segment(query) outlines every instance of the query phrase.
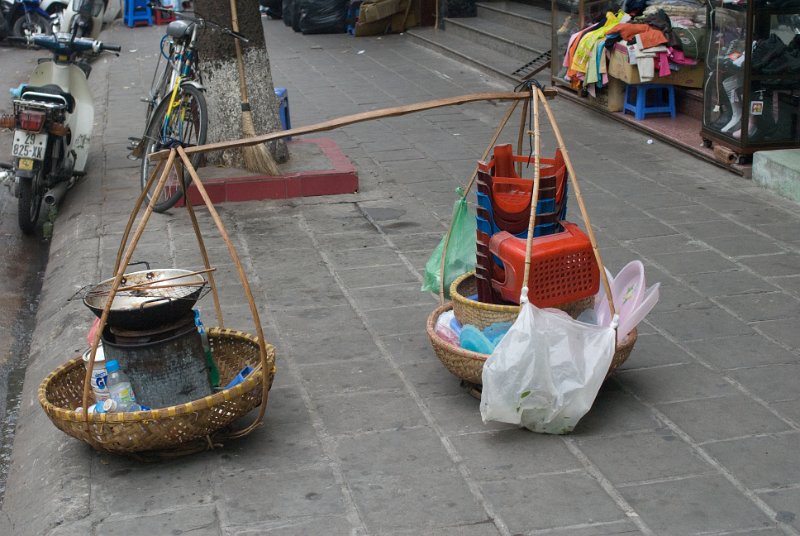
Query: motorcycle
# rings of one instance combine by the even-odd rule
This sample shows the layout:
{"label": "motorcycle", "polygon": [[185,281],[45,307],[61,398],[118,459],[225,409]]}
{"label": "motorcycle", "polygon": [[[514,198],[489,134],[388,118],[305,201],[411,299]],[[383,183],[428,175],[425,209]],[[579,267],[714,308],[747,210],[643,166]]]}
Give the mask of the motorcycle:
{"label": "motorcycle", "polygon": [[51,32],[50,14],[42,8],[40,0],[2,0],[2,9],[8,30],[8,35],[15,36],[23,36],[29,33],[39,33],[46,34]]}
{"label": "motorcycle", "polygon": [[105,51],[120,52],[121,46],[105,44],[90,38],[79,38],[72,34],[56,32],[50,35],[35,34],[22,37],[9,37],[10,41],[49,50],[53,57],[39,62],[26,85],[21,85],[13,99],[13,114],[0,117],[0,127],[15,129],[12,150],[14,176],[13,183],[14,194],[18,199],[18,223],[24,234],[31,234],[36,230],[42,204],[55,208],[77,178],[85,174],[94,118],[94,106],[88,82],[89,65],[79,59],[81,53],[91,51],[98,53]]}
{"label": "motorcycle", "polygon": [[3,0],[0,4],[0,41],[3,41],[11,33],[13,26],[12,17],[13,19],[13,10],[14,4]]}
{"label": "motorcycle", "polygon": [[96,40],[102,29],[105,12],[108,6],[108,0],[71,0],[61,14],[60,26],[71,33],[73,33],[78,37],[90,37]]}

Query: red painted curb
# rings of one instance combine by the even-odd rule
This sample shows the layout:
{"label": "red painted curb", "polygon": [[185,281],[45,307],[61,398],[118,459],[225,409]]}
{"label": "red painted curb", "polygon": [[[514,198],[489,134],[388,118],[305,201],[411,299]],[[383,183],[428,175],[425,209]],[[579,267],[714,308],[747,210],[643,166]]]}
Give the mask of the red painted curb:
{"label": "red painted curb", "polygon": [[[328,138],[287,141],[287,145],[298,144],[316,144],[331,164],[331,169],[308,171],[302,171],[276,176],[246,176],[204,179],[203,183],[213,204],[270,199],[280,199],[353,193],[358,191],[358,177],[356,169],[334,141]],[[188,191],[193,206],[204,204],[196,188],[192,185]],[[182,199],[177,206],[183,206]]]}

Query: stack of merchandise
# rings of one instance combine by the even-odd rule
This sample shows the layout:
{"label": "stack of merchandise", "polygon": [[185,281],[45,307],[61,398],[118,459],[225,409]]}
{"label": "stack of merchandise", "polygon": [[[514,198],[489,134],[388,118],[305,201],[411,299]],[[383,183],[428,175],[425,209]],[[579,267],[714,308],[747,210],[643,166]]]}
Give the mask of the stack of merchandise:
{"label": "stack of merchandise", "polygon": [[[533,184],[533,179],[520,177],[515,169],[515,164],[533,165],[533,158],[513,155],[511,144],[495,146],[493,159],[488,162],[479,162],[477,186],[477,251],[476,276],[478,291],[477,300],[486,303],[504,303],[504,282],[506,278],[503,261],[491,251],[490,242],[499,238],[500,233],[510,234],[524,244],[528,234]],[[534,237],[553,235],[564,230],[561,221],[566,215],[567,185],[568,175],[561,151],[557,150],[553,159],[541,158],[540,186],[534,228]]]}
{"label": "stack of merchandise", "polygon": [[[663,9],[653,10],[649,8],[641,15],[637,9],[606,13],[603,19],[574,33],[570,38],[562,64],[563,68],[559,75],[575,89],[584,89],[591,95],[609,84],[609,77],[617,78],[629,84],[647,83],[653,81],[670,82],[662,80],[685,67],[698,65],[698,60],[706,53],[706,30],[702,27],[698,28],[696,20],[700,20],[695,12],[702,7],[704,20],[704,8],[694,0],[662,0],[672,6],[674,19]],[[637,76],[626,73],[614,59],[615,50],[625,54],[624,64],[638,67]],[[675,84],[701,87],[693,81],[689,82],[678,80]],[[675,11],[674,3],[680,3],[681,11]]]}

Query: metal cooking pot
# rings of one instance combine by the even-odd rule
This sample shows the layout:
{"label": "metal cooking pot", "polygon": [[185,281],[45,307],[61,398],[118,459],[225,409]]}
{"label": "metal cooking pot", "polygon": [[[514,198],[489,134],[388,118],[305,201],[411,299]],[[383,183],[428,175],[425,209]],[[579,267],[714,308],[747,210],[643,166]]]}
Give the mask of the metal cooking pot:
{"label": "metal cooking pot", "polygon": [[[182,269],[155,269],[124,274],[118,291],[112,303],[107,321],[108,325],[130,330],[154,329],[164,324],[174,322],[189,312],[200,297],[207,283],[201,274]],[[97,317],[101,317],[111,291],[114,278],[110,278],[91,288],[84,297],[83,302]]]}

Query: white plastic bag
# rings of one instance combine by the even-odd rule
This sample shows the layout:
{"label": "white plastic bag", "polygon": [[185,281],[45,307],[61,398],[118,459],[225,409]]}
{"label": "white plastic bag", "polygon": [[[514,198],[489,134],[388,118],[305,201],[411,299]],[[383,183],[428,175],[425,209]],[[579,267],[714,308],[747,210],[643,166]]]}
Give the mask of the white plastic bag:
{"label": "white plastic bag", "polygon": [[570,433],[591,407],[610,366],[615,350],[616,316],[609,327],[595,326],[576,321],[559,311],[540,309],[527,301],[527,289],[523,288],[523,302],[519,316],[484,365],[482,377],[481,414],[484,422],[492,420],[520,425],[533,431],[554,434]]}

